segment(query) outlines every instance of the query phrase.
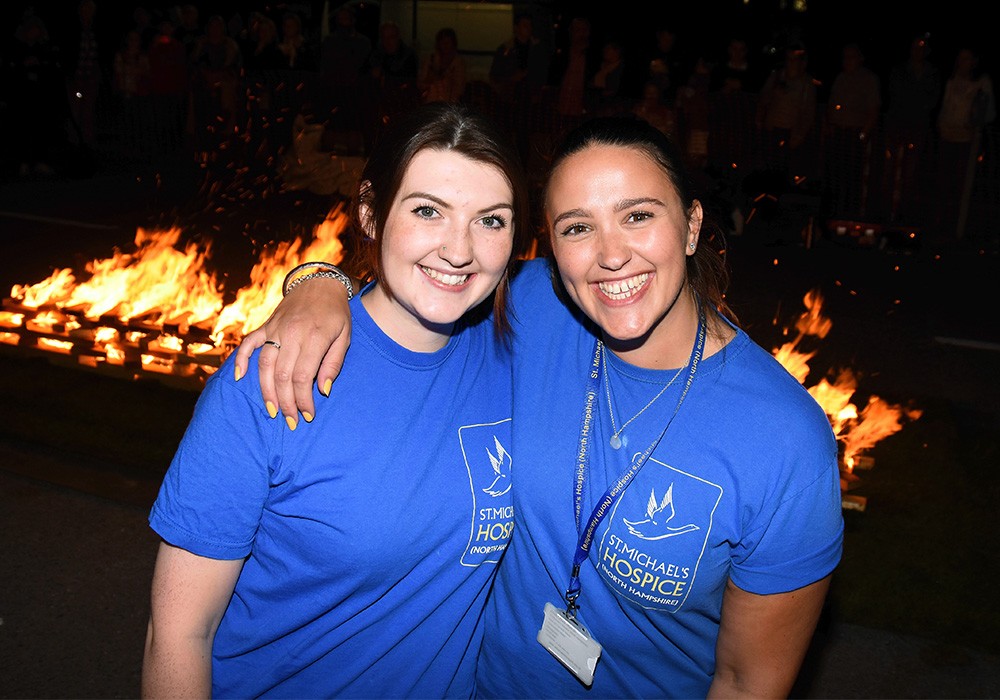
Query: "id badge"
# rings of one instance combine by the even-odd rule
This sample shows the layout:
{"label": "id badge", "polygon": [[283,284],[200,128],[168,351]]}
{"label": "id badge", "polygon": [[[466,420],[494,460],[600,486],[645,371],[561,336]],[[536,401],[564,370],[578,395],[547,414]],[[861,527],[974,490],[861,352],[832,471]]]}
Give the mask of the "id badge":
{"label": "id badge", "polygon": [[592,685],[595,669],[602,650],[600,645],[579,622],[569,617],[565,611],[556,607],[550,603],[546,603],[544,609],[544,617],[542,626],[537,635],[537,641],[582,682],[588,687]]}

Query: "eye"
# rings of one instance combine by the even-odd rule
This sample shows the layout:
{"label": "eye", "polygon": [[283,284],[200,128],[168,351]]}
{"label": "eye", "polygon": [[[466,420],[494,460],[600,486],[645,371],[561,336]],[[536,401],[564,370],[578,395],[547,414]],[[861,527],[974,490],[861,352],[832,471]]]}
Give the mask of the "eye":
{"label": "eye", "polygon": [[507,219],[497,213],[483,217],[480,222],[487,228],[491,229],[500,230],[506,229],[508,224]]}
{"label": "eye", "polygon": [[431,205],[427,204],[421,204],[413,209],[412,213],[421,218],[430,219],[438,215],[437,209]]}
{"label": "eye", "polygon": [[564,237],[570,237],[583,234],[591,230],[590,227],[580,223],[576,223],[565,227],[557,234]]}
{"label": "eye", "polygon": [[644,221],[648,219],[653,218],[654,215],[650,212],[642,211],[634,211],[636,212],[631,212],[627,218],[627,221],[636,223]]}

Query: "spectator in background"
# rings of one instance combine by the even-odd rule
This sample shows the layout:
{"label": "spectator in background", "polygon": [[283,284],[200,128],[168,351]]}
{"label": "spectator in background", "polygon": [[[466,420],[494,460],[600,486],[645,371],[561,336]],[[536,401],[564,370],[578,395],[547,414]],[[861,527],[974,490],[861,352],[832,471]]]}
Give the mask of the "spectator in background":
{"label": "spectator in background", "polygon": [[62,57],[70,115],[75,127],[73,130],[81,145],[91,148],[96,145],[97,137],[96,115],[98,102],[103,82],[106,77],[96,25],[97,3],[93,0],[80,0],[77,9],[77,19],[62,53]]}
{"label": "spectator in background", "polygon": [[188,129],[194,140],[195,149],[204,158],[212,157],[216,148],[233,135],[237,116],[242,57],[238,44],[228,34],[227,23],[219,14],[208,19],[204,36],[199,39],[191,56],[192,76]]}
{"label": "spectator in background", "polygon": [[907,59],[891,68],[888,81],[888,102],[884,117],[886,147],[882,191],[887,219],[891,222],[919,223],[926,220],[927,214],[924,202],[927,183],[923,179],[922,171],[927,170],[929,150],[931,145],[933,114],[941,99],[942,81],[940,71],[929,59],[931,49],[928,36],[922,34],[911,38]]}
{"label": "spectator in background", "polygon": [[189,62],[196,47],[204,32],[201,22],[200,12],[196,4],[183,4],[178,11],[179,20],[175,35],[179,42],[184,46]]}
{"label": "spectator in background", "polygon": [[801,44],[792,44],[785,49],[783,63],[770,73],[759,93],[756,114],[756,124],[761,136],[761,156],[758,164],[765,170],[780,177],[786,186],[799,177],[811,175],[813,171],[806,140],[814,133],[817,113],[818,99],[815,81],[807,69],[807,52]]}
{"label": "spectator in background", "polygon": [[463,98],[467,83],[467,66],[463,57],[459,54],[457,34],[452,27],[443,27],[436,32],[434,47],[421,70],[419,85],[421,93],[421,100],[426,103],[435,101],[458,102]]}
{"label": "spectator in background", "polygon": [[676,141],[676,118],[674,110],[663,101],[659,85],[654,81],[648,81],[644,87],[642,97],[634,103],[632,110],[634,115],[648,122],[670,138]]}
{"label": "spectator in background", "polygon": [[321,44],[320,67],[320,80],[324,103],[324,114],[329,116],[331,127],[334,131],[347,132],[360,132],[362,128],[362,112],[359,106],[358,96],[372,48],[370,39],[358,30],[356,25],[357,19],[354,9],[349,6],[340,6],[332,16],[333,28]]}
{"label": "spectator in background", "polygon": [[712,66],[707,56],[699,56],[683,86],[678,89],[675,100],[677,117],[680,128],[678,133],[680,145],[688,167],[694,174],[707,168],[710,138],[709,125],[709,100]]}
{"label": "spectator in background", "polygon": [[489,80],[494,92],[498,118],[501,124],[514,134],[523,162],[527,164],[530,158],[530,136],[533,130],[531,122],[533,111],[540,103],[543,89],[547,82],[551,59],[550,48],[534,35],[534,18],[528,13],[518,13],[514,18],[513,35],[495,50],[489,71]]}
{"label": "spectator in background", "polygon": [[646,80],[657,84],[663,99],[668,106],[674,107],[677,90],[683,85],[687,78],[687,71],[678,46],[678,37],[674,27],[662,25],[655,29],[652,47],[646,60],[645,75]]}
{"label": "spectator in background", "polygon": [[163,19],[158,26],[158,34],[153,40],[147,53],[150,71],[150,88],[152,107],[153,131],[157,150],[164,152],[173,151],[178,146],[182,128],[182,116],[188,81],[186,50],[175,35],[175,25],[168,19]]}
{"label": "spectator in background", "polygon": [[383,22],[379,29],[379,40],[369,57],[368,64],[374,111],[366,120],[366,126],[383,123],[401,112],[410,110],[419,103],[419,94],[417,85],[418,67],[418,58],[413,48],[403,40],[399,26],[393,22]]}
{"label": "spectator in background", "polygon": [[[743,181],[753,168],[755,137],[754,126],[757,94],[763,83],[756,58],[751,62],[747,40],[740,33],[730,37],[726,45],[725,58],[713,64],[709,90],[708,128],[710,137],[708,144],[708,171],[714,176],[731,199],[734,206],[744,198]],[[736,214],[734,234],[742,230],[742,214]]]}
{"label": "spectator in background", "polygon": [[281,35],[277,47],[285,57],[286,63],[285,67],[292,70],[312,72],[317,70],[319,65],[316,55],[306,38],[303,31],[303,26],[301,16],[294,12],[285,12],[282,18]]}
{"label": "spectator in background", "polygon": [[936,124],[938,135],[938,192],[935,231],[946,239],[956,240],[963,237],[968,214],[968,204],[984,127],[992,123],[996,117],[995,97],[991,76],[981,69],[979,51],[971,46],[963,46],[957,51],[951,72],[946,82]]}
{"label": "spectator in background", "polygon": [[127,31],[123,37],[121,46],[115,54],[112,68],[114,93],[117,98],[123,141],[127,149],[135,156],[147,156],[152,152],[150,108],[149,98],[151,73],[148,55],[142,46],[142,37],[138,29],[133,28]]}
{"label": "spectator in background", "polygon": [[564,127],[575,126],[583,117],[586,111],[586,96],[589,77],[595,72],[591,55],[591,38],[592,26],[589,17],[577,16],[569,22],[567,45],[554,57],[558,61],[556,70],[558,89],[558,95],[556,107],[560,123]]}
{"label": "spectator in background", "polygon": [[284,72],[288,67],[287,57],[278,47],[278,27],[270,17],[254,11],[249,17],[247,34],[242,51],[249,114],[248,124],[248,138],[253,145],[253,150],[264,163],[275,155],[278,149],[288,144],[291,138],[293,117],[291,108],[287,100],[289,95],[298,93],[298,83],[290,85]]}
{"label": "spectator in background", "polygon": [[275,71],[288,67],[288,57],[278,46],[278,31],[276,23],[264,14],[255,12],[250,15],[247,38],[241,49],[244,67],[248,74],[253,74],[256,78],[261,72]]}
{"label": "spectator in background", "polygon": [[741,36],[734,36],[727,42],[725,60],[714,63],[712,67],[710,91],[724,94],[745,93],[756,93],[763,84],[758,72],[749,60],[749,54],[747,40]]}
{"label": "spectator in background", "polygon": [[68,115],[64,80],[59,59],[59,50],[50,39],[48,28],[42,19],[28,10],[15,31],[7,60],[8,82],[11,104],[17,108],[8,110],[11,118],[4,137],[8,143],[13,162],[17,164],[19,176],[52,175],[56,171],[53,166],[65,139],[65,122]]}
{"label": "spectator in background", "polygon": [[857,43],[849,43],[842,48],[841,69],[834,79],[830,90],[824,121],[823,139],[824,175],[824,212],[830,217],[856,220],[866,216],[868,208],[869,184],[872,149],[872,137],[876,130],[881,112],[881,85],[878,76],[866,66],[864,53]]}
{"label": "spectator in background", "polygon": [[597,70],[590,80],[588,86],[587,111],[598,116],[620,114],[626,110],[625,98],[623,84],[625,73],[624,46],[616,40],[609,40],[602,45],[602,58]]}
{"label": "spectator in background", "polygon": [[150,91],[150,82],[151,74],[148,53],[143,49],[141,33],[136,29],[131,29],[126,32],[119,50],[115,53],[113,65],[113,84],[116,92],[125,104],[134,98],[148,95]]}
{"label": "spectator in background", "polygon": [[132,13],[133,24],[132,29],[136,31],[140,37],[140,44],[143,51],[147,50],[158,32],[153,13],[146,7],[142,5],[136,5]]}

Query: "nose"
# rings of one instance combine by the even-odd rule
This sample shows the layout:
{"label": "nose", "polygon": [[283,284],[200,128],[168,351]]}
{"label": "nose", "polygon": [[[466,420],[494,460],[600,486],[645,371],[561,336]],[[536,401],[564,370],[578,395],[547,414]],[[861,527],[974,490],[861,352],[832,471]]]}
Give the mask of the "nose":
{"label": "nose", "polygon": [[631,258],[631,251],[628,245],[625,235],[618,231],[601,230],[598,234],[598,264],[603,268],[610,270],[617,270],[623,267]]}
{"label": "nose", "polygon": [[451,231],[437,251],[440,258],[454,268],[461,268],[473,262],[473,250],[471,234],[466,227],[457,227]]}

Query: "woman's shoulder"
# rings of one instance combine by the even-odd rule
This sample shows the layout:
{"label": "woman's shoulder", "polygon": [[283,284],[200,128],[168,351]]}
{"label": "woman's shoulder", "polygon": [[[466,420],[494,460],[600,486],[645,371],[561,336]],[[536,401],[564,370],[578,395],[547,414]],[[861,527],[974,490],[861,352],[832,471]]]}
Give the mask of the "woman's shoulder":
{"label": "woman's shoulder", "polygon": [[744,390],[739,392],[771,415],[795,422],[797,416],[809,416],[825,425],[829,423],[820,405],[807,389],[777,357],[766,350],[742,329],[737,329],[735,336],[726,347],[729,382],[740,384]]}

